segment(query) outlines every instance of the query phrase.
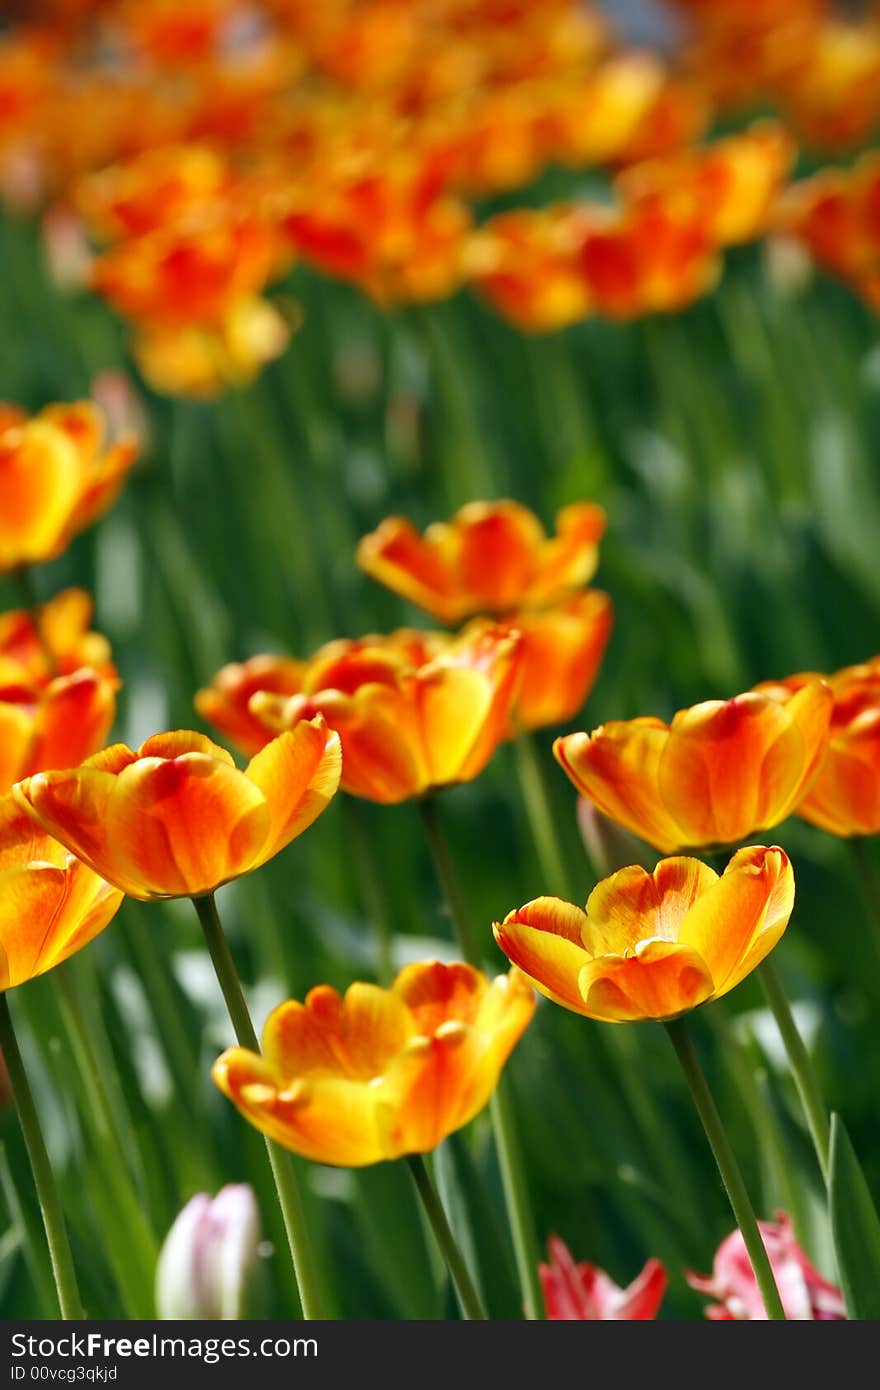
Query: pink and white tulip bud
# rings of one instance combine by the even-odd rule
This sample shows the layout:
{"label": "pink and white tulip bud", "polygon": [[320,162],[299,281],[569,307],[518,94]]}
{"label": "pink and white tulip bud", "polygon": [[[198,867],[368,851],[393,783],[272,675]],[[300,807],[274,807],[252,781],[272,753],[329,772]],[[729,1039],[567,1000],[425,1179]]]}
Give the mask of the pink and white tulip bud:
{"label": "pink and white tulip bud", "polygon": [[[846,1320],[846,1310],[841,1292],[815,1269],[797,1242],[790,1217],[785,1212],[776,1212],[776,1222],[758,1222],[787,1320]],[[706,1316],[713,1320],[768,1320],[741,1233],[736,1229],[721,1244],[716,1253],[711,1276],[701,1276],[688,1272],[686,1278],[691,1287],[718,1300],[706,1308]]]}
{"label": "pink and white tulip bud", "polygon": [[229,1184],[212,1199],[206,1194],[198,1194],[189,1201],[177,1217],[163,1244],[157,1265],[155,1298],[158,1317],[165,1320],[235,1320],[245,1316],[248,1294],[254,1278],[260,1246],[260,1217],[252,1189],[247,1184]]}

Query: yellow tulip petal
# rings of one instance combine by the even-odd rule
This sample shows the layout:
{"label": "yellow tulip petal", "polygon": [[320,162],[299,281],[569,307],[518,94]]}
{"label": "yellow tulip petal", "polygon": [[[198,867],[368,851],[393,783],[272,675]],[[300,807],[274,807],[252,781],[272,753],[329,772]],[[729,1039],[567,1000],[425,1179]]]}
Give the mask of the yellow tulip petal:
{"label": "yellow tulip petal", "polygon": [[773,826],[786,815],[805,771],[805,741],[787,706],[753,691],[730,700],[704,702],[677,714],[659,764],[658,785],[664,803],[680,828],[681,844],[693,845],[734,843],[757,829]]}
{"label": "yellow tulip petal", "polygon": [[713,994],[713,980],[705,963],[693,948],[674,942],[649,940],[641,942],[631,956],[605,956],[592,961],[581,970],[578,983],[583,1002],[580,1011],[595,1019],[617,1022],[670,1019],[690,1010],[707,1000]]}
{"label": "yellow tulip petal", "polygon": [[695,901],[717,882],[718,876],[709,866],[694,858],[674,857],[661,860],[652,874],[638,866],[627,867],[601,881],[592,892],[587,904],[587,921],[583,930],[583,942],[591,954],[596,956],[611,952],[621,954],[649,937],[674,941],[678,939],[680,923]]}
{"label": "yellow tulip petal", "polygon": [[630,721],[614,721],[602,726],[591,735],[577,733],[555,740],[554,754],[578,790],[605,814],[664,853],[674,850],[685,842],[678,824],[661,799],[658,784],[658,770],[669,736],[669,728],[658,719],[641,718]]}
{"label": "yellow tulip petal", "polygon": [[301,722],[291,730],[281,734],[253,757],[246,770],[246,778],[263,793],[269,813],[269,823],[264,845],[254,865],[265,863],[312,824],[323,811],[338,789],[342,767],[342,756],[339,735],[329,730],[323,719]]}
{"label": "yellow tulip petal", "polygon": [[114,777],[102,829],[106,843],[105,854],[111,857],[103,876],[137,898],[202,895],[256,865],[264,849],[270,824],[270,813],[260,789],[236,768],[197,751],[167,760],[144,756]]}
{"label": "yellow tulip petal", "polygon": [[508,914],[503,923],[494,925],[495,939],[501,949],[539,991],[554,1001],[578,1012],[585,1012],[578,986],[579,973],[591,957],[582,944],[582,934],[586,926],[586,916],[581,909],[557,899],[546,897],[537,899]]}

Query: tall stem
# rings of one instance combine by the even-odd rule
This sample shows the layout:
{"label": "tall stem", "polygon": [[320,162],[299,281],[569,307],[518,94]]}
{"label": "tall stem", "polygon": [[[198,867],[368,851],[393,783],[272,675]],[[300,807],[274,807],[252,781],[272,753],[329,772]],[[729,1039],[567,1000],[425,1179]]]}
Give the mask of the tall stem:
{"label": "tall stem", "polygon": [[830,1166],[830,1119],[805,1045],[796,1024],[785,992],[774,966],[769,959],[765,959],[758,968],[758,974],[785,1048],[797,1090],[806,1118],[824,1180],[828,1182]]}
{"label": "tall stem", "polygon": [[[97,1141],[96,1150],[101,1171],[116,1208],[125,1221],[128,1237],[126,1253],[128,1266],[136,1269],[144,1289],[151,1290],[158,1252],[158,1247],[130,1175],[130,1160],[121,1143],[102,1067],[97,1057],[71,969],[72,962],[67,962],[57,971],[56,978],[62,1015],[72,1046],[76,1062],[84,1082]],[[140,1317],[152,1317],[152,1302],[143,1302],[139,1296]]]}
{"label": "tall stem", "polygon": [[83,1320],[84,1315],[63,1214],[62,1206],[33,1098],[16,1037],[6,991],[0,994],[0,1043],[24,1137],[40,1205],[62,1317],[66,1320]]}
{"label": "tall stem", "polygon": [[[491,1106],[492,1123],[501,1171],[505,1202],[521,1287],[524,1309],[527,1319],[539,1319],[542,1315],[542,1294],[538,1269],[539,1257],[520,1148],[510,1101],[508,1080],[501,1076]],[[454,863],[439,818],[435,801],[427,796],[419,805],[436,869],[462,954],[468,963],[479,968],[480,954]]]}
{"label": "tall stem", "polygon": [[[317,1266],[307,1230],[304,1206],[290,1154],[272,1140],[266,1138],[266,1146],[284,1222],[305,1319],[318,1319],[324,1316]],[[192,900],[201,924],[217,978],[240,1046],[259,1053],[260,1048],[237,972],[219,916],[213,893]]]}
{"label": "tall stem", "polygon": [[461,953],[467,963],[480,968],[481,956],[456,870],[440,820],[435,796],[429,795],[417,802],[419,809],[438,879],[441,885]]}
{"label": "tall stem", "polygon": [[421,1154],[408,1154],[405,1160],[429,1224],[445,1261],[454,1285],[464,1317],[468,1320],[486,1320],[487,1316],[461,1251],[455,1239],[441,1202],[432,1182],[424,1160]]}
{"label": "tall stem", "polygon": [[685,1077],[712,1151],[736,1221],[742,1235],[767,1315],[769,1320],[785,1320],[785,1314],[767,1253],[738,1163],[725,1131],[701,1067],[685,1019],[678,1019],[665,1025]]}
{"label": "tall stem", "polygon": [[560,848],[544,775],[534,737],[530,732],[524,731],[514,740],[519,780],[531,832],[536,848],[546,891],[549,895],[579,900],[584,895],[574,891]]}
{"label": "tall stem", "polygon": [[851,852],[866,908],[873,941],[878,954],[880,956],[880,890],[866,839],[857,836],[850,839]]}
{"label": "tall stem", "polygon": [[393,931],[385,896],[370,841],[363,805],[353,797],[345,795],[342,799],[346,815],[354,864],[363,907],[375,933],[377,977],[382,985],[390,984],[394,976],[393,945]]}

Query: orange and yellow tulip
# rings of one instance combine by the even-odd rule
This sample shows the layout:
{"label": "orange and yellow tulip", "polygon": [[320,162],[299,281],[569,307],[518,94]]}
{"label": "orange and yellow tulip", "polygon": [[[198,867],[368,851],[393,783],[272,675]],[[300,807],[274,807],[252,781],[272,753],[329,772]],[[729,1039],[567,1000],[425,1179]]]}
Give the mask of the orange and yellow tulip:
{"label": "orange and yellow tulip", "polygon": [[340,739],[318,717],[273,740],[240,772],[227,751],[199,733],[184,731],[155,735],[134,752],[122,744],[114,745],[70,770],[38,773],[15,786],[13,793],[19,807],[93,869],[130,896],[141,900],[206,895],[225,883],[258,868],[303,831],[319,816],[337,790],[341,767]]}
{"label": "orange and yellow tulip", "polygon": [[748,847],[736,852],[721,877],[699,860],[681,857],[662,859],[652,873],[633,865],[598,883],[584,909],[555,898],[541,897],[514,911],[493,928],[498,945],[539,991],[565,1008],[597,1020],[615,1022],[649,1020],[668,1021],[731,990],[770,953],[786,928],[794,902],[794,879],[789,859],[780,848]]}
{"label": "orange and yellow tulip", "polygon": [[519,633],[482,624],[457,640],[405,631],[385,637],[330,643],[310,661],[304,691],[289,697],[260,692],[250,698],[248,709],[271,731],[293,728],[303,719],[320,713],[341,738],[343,753],[342,789],[354,795],[385,804],[405,801],[449,784],[473,780],[487,764],[507,728],[520,674]]}
{"label": "orange and yellow tulip", "polygon": [[221,733],[231,744],[249,757],[260,751],[274,736],[265,722],[250,711],[251,698],[260,692],[288,697],[303,693],[308,666],[307,662],[274,655],[259,655],[240,663],[230,663],[219,671],[210,685],[197,693],[194,704],[199,715]]}
{"label": "orange and yellow tulip", "polygon": [[20,810],[11,794],[0,798],[0,991],[17,986],[53,968],[92,940],[113,918],[123,898],[122,892],[110,886],[82,862],[64,850],[57,840],[36,827],[31,818]]}
{"label": "orange and yellow tulip", "polygon": [[716,244],[724,246],[750,241],[765,230],[776,196],[794,160],[796,146],[784,128],[776,122],[764,121],[703,148],[690,149],[671,156],[639,163],[624,172],[617,180],[616,188],[623,201],[631,206],[652,207],[671,205],[689,210]]}
{"label": "orange and yellow tulip", "polygon": [[557,739],[553,752],[575,786],[605,814],[665,854],[683,848],[729,845],[779,823],[794,811],[815,778],[827,746],[833,696],[828,684],[816,677],[796,692],[780,686],[760,687],[726,701],[707,701],[676,713],[670,726],[654,717],[609,722],[590,734],[574,733]]}
{"label": "orange and yellow tulip", "polygon": [[591,579],[598,561],[598,545],[605,528],[605,511],[591,503],[571,504],[557,514],[557,535],[548,537],[535,514],[515,501],[470,503],[445,522],[435,523],[422,534],[404,517],[391,517],[359,542],[357,560],[367,574],[448,625],[477,614],[510,615],[514,610],[546,606],[573,593]]}
{"label": "orange and yellow tulip", "polygon": [[138,452],[134,439],[122,439],[105,451],[102,446],[103,425],[100,413],[90,401],[68,405],[53,405],[31,418],[14,406],[0,405],[0,573],[55,558],[66,548],[72,538],[102,514],[114,501]]}
{"label": "orange and yellow tulip", "polygon": [[118,680],[106,639],[88,629],[92,600],[82,591],[69,589],[39,609],[39,635],[29,612],[18,610],[0,615],[0,792],[5,792],[17,781],[45,768],[77,764],[102,747],[113,721]]}
{"label": "orange and yellow tulip", "polygon": [[[880,659],[876,658],[866,663],[845,668],[825,678],[833,693],[834,700],[828,745],[817,775],[805,797],[796,807],[796,814],[834,835],[843,837],[880,834]],[[800,689],[805,682],[816,679],[813,672],[789,678],[785,685],[791,690]]]}
{"label": "orange and yellow tulip", "polygon": [[536,997],[516,969],[491,981],[470,965],[433,962],[406,966],[388,990],[369,983],[354,983],[342,997],[328,985],[311,990],[304,1004],[288,1000],[268,1017],[262,1038],[262,1055],[238,1047],[227,1050],[214,1065],[212,1078],[252,1125],[290,1150],[323,1164],[356,1167],[434,1149],[445,1137],[468,1123],[488,1103],[506,1060],[532,1017]]}
{"label": "orange and yellow tulip", "polygon": [[511,713],[511,732],[536,729],[565,722],[574,717],[583,706],[595,680],[610,635],[613,619],[613,608],[610,598],[599,590],[588,589],[547,609],[521,611],[512,623],[521,636],[521,679]]}

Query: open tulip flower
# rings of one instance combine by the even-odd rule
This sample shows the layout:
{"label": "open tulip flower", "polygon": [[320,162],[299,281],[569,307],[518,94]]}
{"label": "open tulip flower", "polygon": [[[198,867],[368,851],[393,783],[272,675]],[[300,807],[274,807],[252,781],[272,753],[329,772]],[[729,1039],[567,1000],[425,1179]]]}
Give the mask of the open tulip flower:
{"label": "open tulip flower", "polygon": [[[454,641],[443,635],[403,629],[390,635],[332,642],[318,651],[299,673],[292,663],[280,663],[269,675],[301,684],[298,692],[288,696],[263,689],[247,697],[246,712],[262,723],[268,736],[320,714],[341,737],[343,752],[342,789],[369,800],[389,804],[417,797],[441,786],[473,779],[482,771],[504,734],[519,679],[519,634],[481,623]],[[253,726],[243,718],[243,695],[260,675],[252,664],[226,669],[197,700],[198,710],[227,728],[232,722],[250,738]]]}
{"label": "open tulip flower", "polygon": [[549,538],[534,513],[515,501],[468,503],[447,522],[434,523],[422,534],[404,517],[390,517],[358,544],[358,562],[366,573],[442,622],[450,625],[477,614],[508,616],[521,609],[544,607],[568,596],[587,583],[597,569],[598,544],[605,529],[605,511],[591,503],[570,504],[557,515],[557,534]]}
{"label": "open tulip flower", "polygon": [[198,732],[180,731],[154,735],[135,752],[118,743],[69,770],[40,772],[13,788],[18,805],[72,852],[128,895],[143,900],[184,896],[199,897],[259,867],[307,828],[322,812],[338,788],[341,765],[340,739],[317,717],[272,740],[241,772],[228,752]]}
{"label": "open tulip flower", "polygon": [[770,953],[786,928],[794,902],[794,879],[789,859],[780,848],[748,847],[736,852],[721,877],[699,860],[682,857],[661,860],[652,874],[637,866],[622,869],[595,886],[585,910],[555,898],[541,897],[510,913],[494,930],[498,945],[544,995],[572,1011],[601,1021],[671,1020],[731,990]]}
{"label": "open tulip flower", "polygon": [[23,983],[53,968],[92,940],[113,918],[124,896],[61,846],[58,841],[38,828],[8,793],[0,799],[0,989],[4,990]]}
{"label": "open tulip flower", "polygon": [[213,1066],[214,1081],[254,1126],[289,1149],[321,1163],[355,1167],[434,1149],[446,1136],[469,1122],[488,1103],[507,1058],[532,1017],[536,998],[516,969],[491,981],[469,965],[434,962],[405,966],[389,989],[366,983],[354,983],[343,997],[327,985],[311,990],[304,1004],[291,1000],[278,1007],[266,1021],[260,1055],[241,1048],[228,1049]]}
{"label": "open tulip flower", "polygon": [[[784,1212],[777,1212],[776,1221],[758,1223],[788,1320],[846,1320],[846,1311],[841,1291],[822,1276],[813,1266],[797,1242],[790,1217]],[[719,1301],[706,1307],[706,1316],[712,1320],[766,1320],[767,1316],[740,1231],[736,1228],[718,1247],[710,1277],[689,1273],[685,1276],[691,1287]]]}
{"label": "open tulip flower", "polygon": [[619,1288],[601,1268],[588,1262],[576,1262],[565,1243],[558,1236],[550,1236],[548,1243],[549,1262],[540,1264],[539,1269],[547,1320],[655,1320],[666,1290],[667,1278],[662,1264],[656,1259],[649,1259],[641,1272],[627,1288]]}
{"label": "open tulip flower", "polygon": [[13,405],[0,405],[0,573],[58,557],[74,536],[101,515],[113,503],[138,452],[134,438],[123,438],[105,451],[102,444],[103,426],[100,413],[91,401],[64,405],[52,405],[33,418]]}
{"label": "open tulip flower", "polygon": [[612,628],[613,608],[610,598],[600,590],[588,589],[546,609],[521,611],[511,623],[521,636],[520,659],[522,675],[511,713],[511,732],[536,729],[562,723],[574,717],[583,706],[596,678]]}
{"label": "open tulip flower", "polygon": [[609,722],[590,734],[577,732],[558,739],[553,752],[577,789],[605,814],[665,854],[678,849],[730,845],[778,824],[796,809],[815,778],[827,748],[833,698],[829,685],[817,676],[793,691],[780,684],[761,686],[727,701],[707,701],[678,712],[670,725],[651,717]]}
{"label": "open tulip flower", "polygon": [[308,662],[267,654],[253,657],[243,662],[229,663],[218,672],[210,685],[196,693],[195,704],[198,713],[244,754],[252,757],[274,737],[266,722],[250,711],[250,702],[253,696],[261,692],[287,697],[303,694],[308,666]]}
{"label": "open tulip flower", "polygon": [[82,590],[67,590],[39,609],[39,634],[32,616],[22,609],[0,615],[0,791],[7,791],[15,782],[41,769],[78,763],[101,748],[113,721],[118,681],[105,637],[88,630],[92,602]]}
{"label": "open tulip flower", "polygon": [[[804,798],[795,808],[798,815],[837,836],[872,835],[880,833],[880,658],[866,663],[842,669],[826,678],[832,690],[834,700],[828,746],[817,775]],[[794,691],[814,677],[809,674],[790,678],[785,684]]]}

